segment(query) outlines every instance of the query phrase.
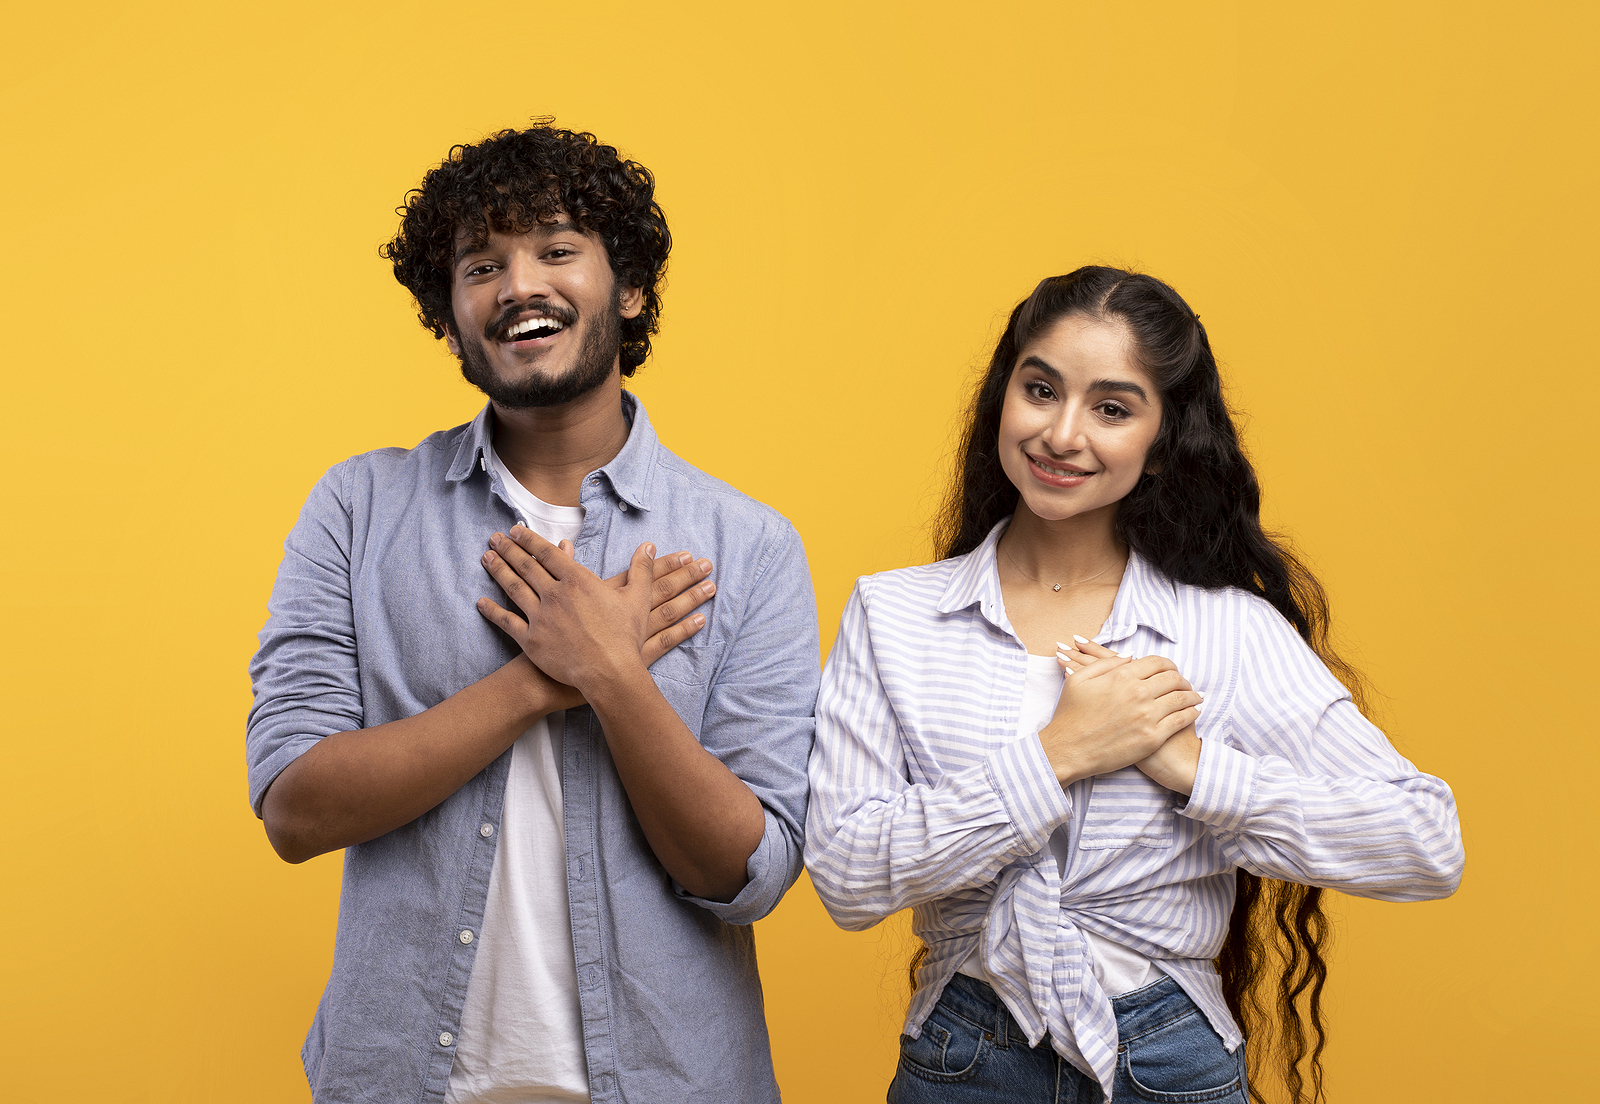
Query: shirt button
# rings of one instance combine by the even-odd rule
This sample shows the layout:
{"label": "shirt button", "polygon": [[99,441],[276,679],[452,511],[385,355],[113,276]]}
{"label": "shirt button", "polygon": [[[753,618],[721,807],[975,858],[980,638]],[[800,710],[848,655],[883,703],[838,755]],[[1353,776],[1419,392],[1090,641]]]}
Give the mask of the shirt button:
{"label": "shirt button", "polygon": [[464,945],[468,945],[472,943],[474,937],[471,930],[463,929],[458,936],[460,943]]}
{"label": "shirt button", "polygon": [[454,1041],[451,1032],[442,1032],[438,1038],[439,1045],[443,1047],[450,1047]]}
{"label": "shirt button", "polygon": [[494,832],[493,824],[485,823],[480,826],[479,831],[481,837],[488,838],[492,836]]}
{"label": "shirt button", "polygon": [[627,501],[619,501],[619,510],[623,512],[627,512],[629,508]]}

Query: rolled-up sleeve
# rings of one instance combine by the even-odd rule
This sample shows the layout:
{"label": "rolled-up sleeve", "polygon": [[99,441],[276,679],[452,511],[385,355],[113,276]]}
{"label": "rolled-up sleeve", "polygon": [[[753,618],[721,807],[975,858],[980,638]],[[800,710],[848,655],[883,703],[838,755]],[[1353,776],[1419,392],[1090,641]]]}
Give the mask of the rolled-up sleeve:
{"label": "rolled-up sleeve", "polygon": [[740,622],[710,689],[699,735],[700,742],[750,788],[762,806],[766,825],[760,842],[747,861],[748,883],[732,901],[726,903],[695,897],[678,888],[677,893],[731,924],[750,924],[769,913],[800,874],[808,794],[806,767],[816,729],[813,715],[819,679],[819,644],[814,593],[804,548],[798,533],[786,522],[774,522],[774,534],[765,547]]}
{"label": "rolled-up sleeve", "polygon": [[1465,859],[1453,793],[1441,779],[1421,772],[1394,749],[1382,732],[1360,713],[1345,690],[1289,624],[1265,603],[1256,603],[1245,630],[1239,689],[1222,736],[1203,741],[1194,790],[1180,814],[1209,825],[1230,861],[1252,873],[1389,901],[1420,900],[1447,896],[1458,887]]}
{"label": "rolled-up sleeve", "polygon": [[246,745],[250,802],[259,818],[267,788],[286,767],[325,736],[361,728],[363,716],[350,581],[351,518],[338,490],[348,462],[328,471],[313,489],[285,543],[285,552],[269,602],[269,617],[249,668],[254,698],[247,722]]}
{"label": "rolled-up sleeve", "polygon": [[870,927],[896,911],[992,881],[1005,865],[1042,850],[1055,828],[1071,817],[1072,807],[1035,734],[1001,745],[972,766],[944,774],[931,785],[910,782],[897,721],[881,679],[870,626],[867,580],[862,580],[848,602],[835,645],[825,668],[817,709],[817,740],[810,763],[812,803],[807,825],[807,862],[814,886],[837,924],[852,931]]}

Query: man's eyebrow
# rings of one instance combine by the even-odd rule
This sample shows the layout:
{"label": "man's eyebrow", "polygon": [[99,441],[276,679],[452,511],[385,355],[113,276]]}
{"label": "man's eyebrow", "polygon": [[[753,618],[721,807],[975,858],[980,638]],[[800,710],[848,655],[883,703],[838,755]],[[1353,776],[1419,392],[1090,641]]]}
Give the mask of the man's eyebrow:
{"label": "man's eyebrow", "polygon": [[[535,230],[529,232],[541,232],[549,234],[584,233],[584,229],[568,219],[562,219],[551,223],[538,223]],[[456,250],[452,263],[453,266],[472,253],[486,249],[488,245],[487,239],[469,239]]]}
{"label": "man's eyebrow", "polygon": [[[1109,392],[1135,395],[1147,404],[1150,400],[1144,388],[1136,382],[1103,378],[1092,382],[1088,388],[1088,392]],[[1020,368],[1032,368],[1047,376],[1058,385],[1065,385],[1065,379],[1061,372],[1036,355],[1029,355],[1017,366]]]}

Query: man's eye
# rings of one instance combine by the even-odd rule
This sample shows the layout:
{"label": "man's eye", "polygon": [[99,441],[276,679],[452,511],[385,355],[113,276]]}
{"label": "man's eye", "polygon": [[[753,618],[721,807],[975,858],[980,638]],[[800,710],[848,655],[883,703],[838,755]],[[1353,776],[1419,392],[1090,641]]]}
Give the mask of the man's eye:
{"label": "man's eye", "polygon": [[573,251],[564,247],[559,247],[548,251],[547,256],[553,259],[562,259],[571,255]]}
{"label": "man's eye", "polygon": [[486,274],[492,271],[494,266],[485,262],[484,264],[475,265],[469,268],[466,273],[467,277]]}

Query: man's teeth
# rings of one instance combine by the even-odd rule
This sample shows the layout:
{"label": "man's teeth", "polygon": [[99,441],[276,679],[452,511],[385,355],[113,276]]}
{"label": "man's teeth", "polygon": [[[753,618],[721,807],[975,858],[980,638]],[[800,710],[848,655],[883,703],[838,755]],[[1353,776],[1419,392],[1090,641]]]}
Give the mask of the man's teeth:
{"label": "man's teeth", "polygon": [[516,340],[519,336],[539,330],[548,330],[553,333],[559,331],[564,328],[561,323],[552,318],[542,317],[535,317],[523,321],[511,327],[507,332],[507,340]]}

